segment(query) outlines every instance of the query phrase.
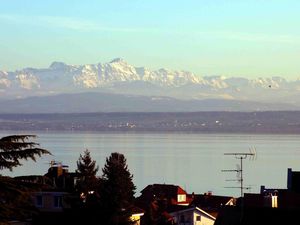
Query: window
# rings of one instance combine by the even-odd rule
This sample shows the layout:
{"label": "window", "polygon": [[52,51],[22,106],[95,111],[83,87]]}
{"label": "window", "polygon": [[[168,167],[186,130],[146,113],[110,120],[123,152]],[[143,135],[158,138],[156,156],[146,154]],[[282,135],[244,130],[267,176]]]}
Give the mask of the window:
{"label": "window", "polygon": [[37,195],[36,198],[36,206],[39,207],[43,207],[43,196],[41,195]]}
{"label": "window", "polygon": [[199,215],[197,216],[196,217],[196,221],[201,221],[201,216]]}
{"label": "window", "polygon": [[186,200],[186,195],[182,194],[184,195],[178,195],[177,197],[177,201],[180,202],[185,202]]}
{"label": "window", "polygon": [[54,196],[54,207],[58,208],[62,208],[62,196]]}
{"label": "window", "polygon": [[277,208],[278,206],[278,196],[272,196],[272,206],[273,208]]}

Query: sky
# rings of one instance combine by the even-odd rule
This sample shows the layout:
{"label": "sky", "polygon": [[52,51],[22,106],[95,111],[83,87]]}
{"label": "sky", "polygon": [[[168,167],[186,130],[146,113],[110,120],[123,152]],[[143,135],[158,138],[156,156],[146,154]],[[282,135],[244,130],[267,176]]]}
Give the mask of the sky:
{"label": "sky", "polygon": [[227,77],[240,76],[250,78],[280,76],[290,79],[300,78],[300,0],[294,0],[157,0],[116,0],[112,1],[92,0],[87,1],[77,0],[0,0],[0,70],[12,71],[26,67],[46,68],[54,61],[62,61],[68,64],[85,64],[106,63],[117,57],[121,57],[130,64],[136,66],[145,66],[151,69],[167,68],[173,70],[184,70],[192,72],[200,76],[222,75]]}

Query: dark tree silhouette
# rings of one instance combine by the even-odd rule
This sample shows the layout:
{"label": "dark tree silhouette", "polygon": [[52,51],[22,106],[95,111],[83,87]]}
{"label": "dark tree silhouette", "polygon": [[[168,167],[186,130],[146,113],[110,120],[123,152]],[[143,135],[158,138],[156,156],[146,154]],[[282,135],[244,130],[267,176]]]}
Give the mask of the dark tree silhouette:
{"label": "dark tree silhouette", "polygon": [[14,136],[10,136],[2,137],[0,140],[0,169],[7,169],[11,170],[15,167],[22,165],[19,161],[23,159],[27,160],[29,158],[33,160],[34,162],[36,156],[40,156],[43,154],[50,154],[50,152],[44,149],[43,149],[36,147],[40,144],[33,142],[28,142],[29,138],[34,138],[37,136],[33,135],[12,135]]}
{"label": "dark tree silhouette", "polygon": [[79,157],[77,161],[77,167],[76,171],[78,178],[75,185],[76,191],[65,201],[69,201],[71,208],[70,215],[71,215],[69,223],[74,224],[87,224],[94,225],[98,224],[98,220],[101,221],[101,218],[99,218],[99,199],[99,187],[101,183],[99,178],[95,177],[99,169],[96,165],[96,161],[91,158],[90,152],[87,148]]}
{"label": "dark tree silhouette", "polygon": [[[26,217],[30,213],[32,212],[32,208],[29,200],[30,196],[29,192],[33,190],[33,187],[27,185],[21,182],[9,177],[0,175],[0,223],[4,224],[10,219],[18,219]],[[30,138],[35,138],[35,135],[14,135],[0,138],[0,170],[7,169],[11,170],[15,167],[20,166],[21,164],[20,160],[24,160],[31,159],[34,161],[36,160],[36,156],[40,156],[43,154],[50,154],[50,152],[44,149],[36,147],[39,145],[38,143],[29,141]]]}
{"label": "dark tree silhouette", "polygon": [[77,162],[77,168],[76,172],[78,173],[79,177],[79,179],[76,185],[77,186],[77,190],[81,193],[86,197],[88,193],[89,192],[93,191],[94,192],[97,187],[98,181],[96,177],[97,171],[98,173],[99,168],[100,167],[96,166],[96,161],[91,159],[90,153],[88,149],[87,148],[82,156],[80,153],[80,156]]}
{"label": "dark tree silhouette", "polygon": [[131,214],[130,208],[132,207],[134,199],[135,187],[132,180],[133,177],[130,173],[124,155],[119,153],[112,153],[109,158],[106,159],[106,163],[103,169],[102,183],[101,188],[100,196],[101,200],[103,216],[101,217],[104,219],[103,224],[112,225],[122,225],[131,224],[130,218]]}
{"label": "dark tree silhouette", "polygon": [[174,224],[173,221],[172,217],[168,214],[166,210],[167,206],[167,203],[165,199],[161,199],[156,197],[154,197],[146,209],[145,213],[141,220],[141,224],[144,225],[169,225]]}

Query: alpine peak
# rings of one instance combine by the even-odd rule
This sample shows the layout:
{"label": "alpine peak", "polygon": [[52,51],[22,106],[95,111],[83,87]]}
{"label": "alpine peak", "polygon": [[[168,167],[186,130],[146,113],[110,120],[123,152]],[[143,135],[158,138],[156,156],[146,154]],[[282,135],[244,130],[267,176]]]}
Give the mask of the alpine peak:
{"label": "alpine peak", "polygon": [[124,59],[120,58],[116,58],[111,61],[109,62],[112,63],[126,63],[126,61]]}
{"label": "alpine peak", "polygon": [[66,67],[67,65],[63,62],[59,62],[55,61],[52,63],[51,64],[49,67],[49,68],[54,69],[61,69]]}

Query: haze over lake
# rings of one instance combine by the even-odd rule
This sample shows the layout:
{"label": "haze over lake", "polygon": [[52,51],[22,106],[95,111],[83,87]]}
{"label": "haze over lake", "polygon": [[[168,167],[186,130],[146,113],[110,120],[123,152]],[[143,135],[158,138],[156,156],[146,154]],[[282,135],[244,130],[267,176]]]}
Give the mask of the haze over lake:
{"label": "haze over lake", "polygon": [[[59,161],[69,166],[69,171],[73,172],[76,168],[76,162],[79,156],[86,148],[90,150],[92,157],[102,169],[105,162],[105,158],[109,156],[111,152],[120,152],[126,156],[129,168],[134,177],[134,182],[137,187],[137,195],[146,185],[155,183],[178,184],[189,192],[202,193],[210,191],[217,195],[228,195],[239,196],[239,189],[232,189],[224,187],[240,186],[236,181],[226,181],[226,179],[236,179],[236,173],[223,173],[221,169],[235,169],[239,161],[233,157],[223,155],[229,152],[249,152],[249,148],[255,147],[257,152],[257,160],[244,160],[244,185],[252,188],[244,192],[258,192],[261,184],[273,188],[286,188],[287,168],[300,171],[300,135],[294,135],[216,134],[174,133],[106,133],[76,132],[60,132],[39,132],[36,140],[42,147],[51,151],[54,156],[44,156],[35,163],[30,161],[24,162],[23,166],[16,168],[13,172],[3,171],[3,175],[17,176],[22,175],[42,175],[46,173],[51,160]],[[3,136],[18,133],[14,132],[1,131],[0,135]],[[97,175],[102,175],[100,170]]]}

